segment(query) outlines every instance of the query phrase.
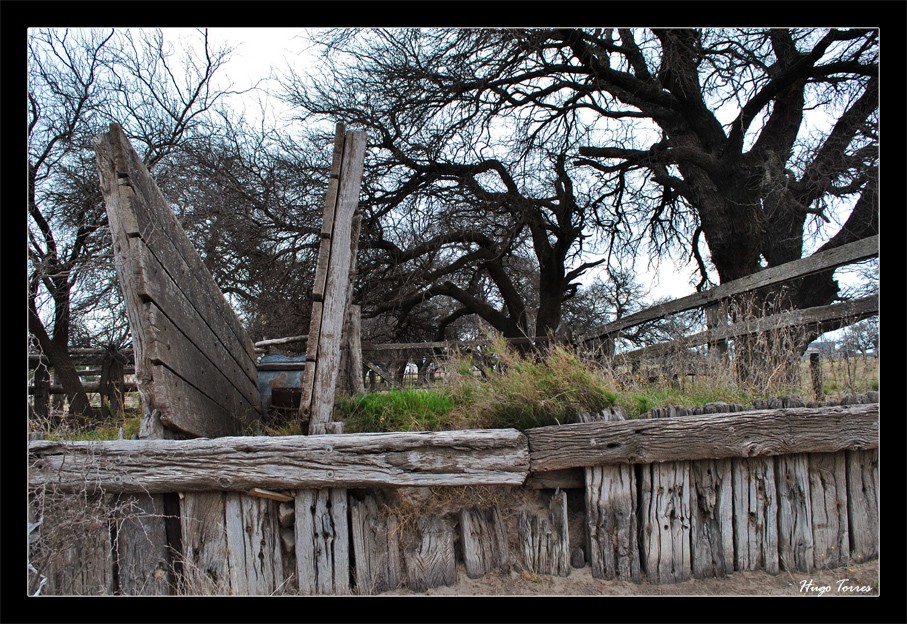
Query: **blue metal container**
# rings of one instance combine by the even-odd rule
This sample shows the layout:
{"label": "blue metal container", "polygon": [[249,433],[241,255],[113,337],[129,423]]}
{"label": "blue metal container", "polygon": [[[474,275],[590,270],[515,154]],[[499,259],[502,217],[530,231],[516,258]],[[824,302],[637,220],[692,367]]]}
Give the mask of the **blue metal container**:
{"label": "blue metal container", "polygon": [[258,369],[258,383],[261,396],[261,402],[263,413],[267,414],[272,411],[285,411],[298,410],[301,397],[302,377],[304,373],[305,361],[305,356],[266,355],[260,359]]}

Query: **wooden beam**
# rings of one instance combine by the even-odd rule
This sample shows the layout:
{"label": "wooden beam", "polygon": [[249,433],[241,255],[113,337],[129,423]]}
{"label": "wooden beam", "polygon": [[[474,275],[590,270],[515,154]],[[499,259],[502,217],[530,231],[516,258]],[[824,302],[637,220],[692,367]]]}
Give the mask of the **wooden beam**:
{"label": "wooden beam", "polygon": [[254,343],[254,347],[258,349],[266,347],[273,346],[296,343],[306,343],[308,340],[308,335],[302,335],[298,336],[293,336],[282,338],[270,339],[259,341]]}
{"label": "wooden beam", "polygon": [[835,267],[849,264],[877,256],[879,251],[879,236],[876,235],[779,266],[766,269],[740,279],[720,285],[712,289],[667,302],[627,316],[593,330],[580,339],[582,343],[637,325],[672,314],[714,303],[726,298],[756,289],[801,277]]}
{"label": "wooden beam", "polygon": [[617,463],[645,464],[655,462],[777,455],[802,452],[834,452],[845,449],[861,450],[877,448],[879,439],[879,404],[862,404],[852,406],[758,410],[740,413],[614,422],[579,423],[526,430],[530,453],[530,470],[536,472]]}
{"label": "wooden beam", "polygon": [[769,331],[815,324],[838,319],[851,319],[860,320],[878,314],[879,306],[877,295],[831,305],[793,310],[726,326],[720,326],[673,341],[659,344],[615,355],[615,360],[639,360],[664,354],[676,349],[686,348],[737,337],[762,333]]}
{"label": "wooden beam", "polygon": [[401,486],[521,485],[528,473],[529,461],[525,435],[513,429],[430,432],[353,434],[272,437],[229,437],[206,439],[85,442],[34,441],[29,444],[31,485],[53,484],[64,489],[97,488],[107,492],[247,491],[252,488],[283,489]]}

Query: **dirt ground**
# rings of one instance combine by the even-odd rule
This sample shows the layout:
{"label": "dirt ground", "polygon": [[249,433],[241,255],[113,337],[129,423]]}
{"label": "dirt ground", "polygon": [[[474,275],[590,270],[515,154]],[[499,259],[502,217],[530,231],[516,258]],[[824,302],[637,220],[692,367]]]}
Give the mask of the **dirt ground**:
{"label": "dirt ground", "polygon": [[433,588],[421,594],[403,590],[387,592],[382,595],[475,596],[632,596],[801,596],[805,597],[848,596],[879,596],[879,561],[872,561],[847,567],[803,573],[783,571],[774,576],[761,571],[738,572],[724,578],[702,579],[667,585],[656,585],[646,582],[638,583],[616,580],[593,579],[590,566],[571,570],[568,577],[530,575],[526,573],[490,574],[475,580],[468,578],[462,565],[458,567],[458,583],[454,586]]}

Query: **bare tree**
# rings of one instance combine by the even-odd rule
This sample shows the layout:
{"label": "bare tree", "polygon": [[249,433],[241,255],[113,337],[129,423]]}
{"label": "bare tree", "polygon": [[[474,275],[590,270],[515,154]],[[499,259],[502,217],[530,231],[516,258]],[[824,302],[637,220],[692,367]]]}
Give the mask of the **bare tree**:
{"label": "bare tree", "polygon": [[[123,125],[133,142],[143,147],[145,163],[153,168],[200,131],[205,115],[227,91],[212,89],[212,76],[227,58],[228,50],[213,51],[209,47],[205,33],[201,33],[201,53],[187,51],[177,71],[172,50],[166,46],[159,32],[98,30],[43,29],[30,31],[28,41],[28,189],[29,327],[60,379],[74,414],[89,412],[88,400],[68,355],[76,309],[82,322],[91,317],[91,312],[119,299],[109,295],[115,286],[110,253],[110,236],[94,166],[91,138],[114,121]],[[83,333],[90,330],[84,322],[80,327]],[[122,332],[109,338],[124,339]]]}
{"label": "bare tree", "polygon": [[[372,163],[371,174],[387,181],[369,197],[375,216],[386,223],[390,214],[418,214],[437,228],[418,239],[386,245],[390,262],[411,261],[421,249],[441,250],[435,242],[451,236],[462,250],[444,265],[494,266],[489,260],[511,252],[521,234],[532,244],[544,284],[539,293],[562,301],[578,274],[560,270],[563,260],[596,237],[604,244],[639,245],[642,231],[652,254],[686,252],[698,265],[698,288],[736,279],[801,257],[811,237],[843,212],[840,226],[818,250],[827,249],[878,233],[878,31],[871,29],[588,29],[460,29],[339,31],[322,38],[327,66],[324,82],[287,81],[289,100],[310,114],[336,117],[368,127],[382,156]],[[772,300],[787,308],[829,304],[841,294],[830,270],[788,285],[783,298],[772,292]],[[402,301],[409,305],[440,295],[467,302],[462,282],[440,280],[429,272],[421,288]],[[457,224],[470,222],[456,207],[466,203],[482,213],[481,233],[444,224],[446,215],[458,215]],[[522,309],[514,303],[498,324],[511,335],[527,331]],[[540,305],[535,336],[556,326],[557,306]],[[431,188],[435,204],[430,212],[424,198]],[[495,247],[477,235],[495,232]],[[578,255],[574,265],[580,273],[587,268]],[[579,196],[578,187],[595,191]],[[815,336],[804,335],[803,348]]]}

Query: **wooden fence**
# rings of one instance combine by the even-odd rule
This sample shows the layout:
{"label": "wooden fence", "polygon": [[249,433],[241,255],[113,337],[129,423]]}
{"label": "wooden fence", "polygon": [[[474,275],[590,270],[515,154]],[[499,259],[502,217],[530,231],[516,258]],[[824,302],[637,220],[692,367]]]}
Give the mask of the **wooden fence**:
{"label": "wooden fence", "polygon": [[[614,410],[575,424],[518,431],[510,429],[433,432],[94,442],[29,442],[29,480],[34,530],[31,562],[44,594],[371,594],[403,587],[416,592],[456,582],[461,569],[472,579],[494,572],[520,571],[563,576],[588,563],[595,578],[670,583],[749,570],[808,572],[878,557],[878,404],[785,409],[624,421]],[[400,516],[400,498],[425,496],[425,491],[455,493],[446,509]],[[496,503],[470,499],[470,491],[480,486],[500,493]]]}
{"label": "wooden fence", "polygon": [[179,223],[176,216],[118,124],[111,124],[109,132],[95,137],[96,160],[112,234],[115,266],[125,299],[135,354],[135,371],[144,402],[156,412],[161,423],[148,423],[162,434],[202,436],[236,435],[261,416],[254,346]]}

